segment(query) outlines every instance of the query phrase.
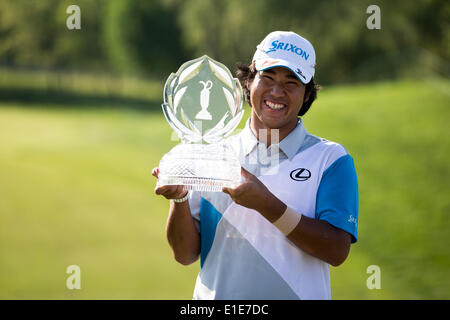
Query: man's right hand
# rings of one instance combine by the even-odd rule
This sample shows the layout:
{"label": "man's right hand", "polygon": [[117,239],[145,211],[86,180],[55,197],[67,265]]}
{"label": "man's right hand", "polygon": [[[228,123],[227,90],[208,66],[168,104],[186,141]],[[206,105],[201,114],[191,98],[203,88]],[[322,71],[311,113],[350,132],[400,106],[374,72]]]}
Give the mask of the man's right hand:
{"label": "man's right hand", "polygon": [[[155,194],[164,196],[167,199],[180,199],[184,197],[187,193],[188,191],[181,185],[168,185],[164,186],[156,186],[154,192],[155,190]],[[156,167],[152,169],[152,175],[158,179],[159,173],[159,169],[160,168]]]}

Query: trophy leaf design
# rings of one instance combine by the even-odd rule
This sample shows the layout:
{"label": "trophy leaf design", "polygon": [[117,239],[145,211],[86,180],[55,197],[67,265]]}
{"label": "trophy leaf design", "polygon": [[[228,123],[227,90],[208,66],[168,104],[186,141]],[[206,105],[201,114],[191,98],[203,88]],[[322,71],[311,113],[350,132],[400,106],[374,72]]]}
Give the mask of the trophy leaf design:
{"label": "trophy leaf design", "polygon": [[174,112],[176,115],[177,111],[177,110],[180,100],[186,91],[187,87],[184,87],[180,89],[175,93],[173,104],[174,106]]}
{"label": "trophy leaf design", "polygon": [[221,68],[213,62],[211,61],[209,61],[210,66],[217,78],[219,79],[231,88],[233,87],[232,80],[230,76],[228,75],[227,71]]}
{"label": "trophy leaf design", "polygon": [[178,81],[179,84],[181,84],[191,79],[197,75],[200,72],[199,67],[201,65],[202,61],[200,61],[188,67],[183,71],[181,73],[179,76]]}
{"label": "trophy leaf design", "polygon": [[176,73],[172,73],[167,80],[164,89],[164,101],[162,108],[168,122],[183,142],[188,143],[215,143],[220,141],[234,130],[241,120],[243,113],[242,89],[238,80],[232,77],[231,73],[226,66],[205,55],[199,58],[184,63]]}

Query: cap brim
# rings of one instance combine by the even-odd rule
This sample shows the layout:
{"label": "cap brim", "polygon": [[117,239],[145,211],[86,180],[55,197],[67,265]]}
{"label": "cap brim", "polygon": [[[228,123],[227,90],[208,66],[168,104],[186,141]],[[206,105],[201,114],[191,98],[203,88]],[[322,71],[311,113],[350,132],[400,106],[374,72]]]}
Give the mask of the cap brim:
{"label": "cap brim", "polygon": [[268,58],[270,59],[261,59],[255,60],[255,66],[256,70],[261,71],[277,67],[283,67],[289,69],[303,84],[307,84],[311,81],[312,75],[299,66],[295,66],[285,60],[279,59],[274,59]]}

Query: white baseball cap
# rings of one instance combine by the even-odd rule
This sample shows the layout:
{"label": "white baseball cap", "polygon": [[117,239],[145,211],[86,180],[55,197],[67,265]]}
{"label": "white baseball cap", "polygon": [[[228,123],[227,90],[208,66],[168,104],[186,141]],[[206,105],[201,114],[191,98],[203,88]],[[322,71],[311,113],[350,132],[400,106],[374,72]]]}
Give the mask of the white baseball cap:
{"label": "white baseball cap", "polygon": [[308,40],[291,31],[275,31],[268,34],[262,42],[257,47],[257,49],[253,57],[255,64],[256,70],[260,71],[275,67],[285,67],[291,70],[303,84],[308,84],[314,75],[316,60],[314,48]]}

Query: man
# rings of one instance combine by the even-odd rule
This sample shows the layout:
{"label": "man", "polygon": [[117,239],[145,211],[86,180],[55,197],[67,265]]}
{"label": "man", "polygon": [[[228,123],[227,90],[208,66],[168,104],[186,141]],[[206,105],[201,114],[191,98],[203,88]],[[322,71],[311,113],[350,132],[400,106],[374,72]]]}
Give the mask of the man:
{"label": "man", "polygon": [[[188,266],[201,257],[201,270],[198,276],[194,292],[194,299],[330,299],[329,264],[336,266],[342,264],[348,255],[351,243],[357,241],[358,195],[357,178],[352,158],[341,145],[312,135],[307,132],[299,116],[304,115],[315,98],[318,87],[314,84],[315,52],[310,42],[295,33],[275,31],[269,34],[256,49],[251,66],[239,66],[238,76],[243,86],[246,98],[251,107],[251,115],[243,131],[228,139],[241,160],[243,183],[235,188],[223,188],[223,193],[187,192],[180,186],[163,186],[155,189],[155,193],[172,199],[166,229],[167,237],[177,261]],[[152,173],[156,178],[159,172],[156,167]]]}

